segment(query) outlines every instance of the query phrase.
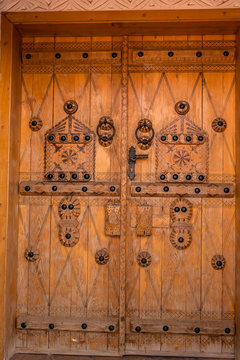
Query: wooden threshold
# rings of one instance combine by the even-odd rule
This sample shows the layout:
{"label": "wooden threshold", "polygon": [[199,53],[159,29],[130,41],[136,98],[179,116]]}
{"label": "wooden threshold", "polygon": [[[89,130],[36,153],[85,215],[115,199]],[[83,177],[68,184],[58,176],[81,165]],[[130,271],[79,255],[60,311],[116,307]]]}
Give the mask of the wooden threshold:
{"label": "wooden threshold", "polygon": [[[165,360],[202,360],[203,358],[196,357],[192,358],[188,357],[170,357],[166,356],[162,357],[154,356],[131,356],[133,355],[128,356],[128,355],[120,357],[116,357],[96,356],[86,356],[64,355],[49,355],[27,354],[16,354],[10,359],[13,360],[106,360],[104,359],[111,360],[121,360],[119,359],[128,360]],[[216,360],[216,358],[204,358],[204,360]],[[221,360],[227,360],[227,358],[221,358]]]}

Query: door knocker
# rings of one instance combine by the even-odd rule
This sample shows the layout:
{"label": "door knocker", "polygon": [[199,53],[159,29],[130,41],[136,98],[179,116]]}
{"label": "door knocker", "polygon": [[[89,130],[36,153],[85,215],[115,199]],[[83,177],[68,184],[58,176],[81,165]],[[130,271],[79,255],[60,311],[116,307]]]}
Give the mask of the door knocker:
{"label": "door knocker", "polygon": [[100,118],[99,123],[96,130],[97,134],[99,138],[99,142],[102,146],[107,147],[111,145],[116,131],[115,132],[115,128],[113,124],[113,120],[109,117],[111,116],[104,116]]}
{"label": "door knocker", "polygon": [[152,126],[152,122],[148,119],[144,118],[145,119],[141,119],[138,123],[138,126],[135,132],[136,140],[137,138],[139,148],[143,150],[145,150],[149,149],[152,143],[152,141],[154,137],[154,130]]}

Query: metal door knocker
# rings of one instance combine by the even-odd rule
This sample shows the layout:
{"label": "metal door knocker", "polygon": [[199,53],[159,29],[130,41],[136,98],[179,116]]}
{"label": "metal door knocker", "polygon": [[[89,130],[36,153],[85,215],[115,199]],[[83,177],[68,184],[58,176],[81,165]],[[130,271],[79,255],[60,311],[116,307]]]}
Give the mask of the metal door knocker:
{"label": "metal door knocker", "polygon": [[113,124],[113,120],[109,117],[111,116],[104,116],[100,118],[99,123],[96,130],[99,140],[99,142],[102,146],[107,147],[111,145],[116,131],[114,126]]}
{"label": "metal door knocker", "polygon": [[138,126],[135,132],[135,135],[138,142],[138,146],[143,150],[145,150],[149,149],[152,143],[152,141],[154,137],[154,130],[152,126],[152,122],[148,119],[144,118],[145,119],[141,119],[138,123]]}

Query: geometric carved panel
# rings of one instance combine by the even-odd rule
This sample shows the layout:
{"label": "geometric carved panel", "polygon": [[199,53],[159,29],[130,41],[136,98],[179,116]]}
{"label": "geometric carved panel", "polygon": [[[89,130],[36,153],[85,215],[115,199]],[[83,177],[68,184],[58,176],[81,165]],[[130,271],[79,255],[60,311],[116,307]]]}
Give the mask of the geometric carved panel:
{"label": "geometric carved panel", "polygon": [[85,181],[94,180],[95,172],[95,136],[94,132],[72,116],[69,115],[55,126],[47,131],[45,134],[45,145],[44,168],[45,179],[52,181]]}
{"label": "geometric carved panel", "polygon": [[157,134],[156,151],[156,181],[186,182],[187,181],[202,182],[207,181],[208,175],[208,167],[209,145],[208,136],[206,132],[191,121],[184,115],[180,115],[175,120]]}
{"label": "geometric carved panel", "polygon": [[137,236],[148,236],[152,235],[152,206],[150,205],[138,205],[137,208],[137,226],[136,228]]}
{"label": "geometric carved panel", "polygon": [[120,204],[118,203],[114,203],[110,202],[105,205],[105,235],[110,236],[120,236]]}

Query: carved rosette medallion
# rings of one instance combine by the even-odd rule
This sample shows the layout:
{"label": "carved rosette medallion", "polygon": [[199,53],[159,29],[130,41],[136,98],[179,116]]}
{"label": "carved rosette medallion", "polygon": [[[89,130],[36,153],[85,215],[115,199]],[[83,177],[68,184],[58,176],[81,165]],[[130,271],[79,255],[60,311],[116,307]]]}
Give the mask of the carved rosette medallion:
{"label": "carved rosette medallion", "polygon": [[192,204],[189,200],[182,198],[178,199],[177,199],[171,203],[170,208],[170,217],[172,222],[188,222],[190,221],[192,217],[192,213],[193,209],[192,208]]}
{"label": "carved rosette medallion", "polygon": [[152,258],[150,254],[146,251],[141,251],[137,256],[136,260],[137,260],[138,265],[142,267],[147,267],[151,264],[152,260]]}
{"label": "carved rosette medallion", "polygon": [[226,130],[227,126],[227,122],[222,118],[218,117],[219,118],[215,118],[212,123],[212,127],[215,132],[224,132]]}
{"label": "carved rosette medallion", "polygon": [[31,248],[27,248],[24,253],[25,259],[29,261],[30,262],[37,262],[39,259],[39,251],[35,249],[35,250]]}
{"label": "carved rosette medallion", "polygon": [[61,219],[71,220],[72,219],[77,219],[79,216],[81,211],[80,208],[80,203],[77,198],[67,197],[61,200],[58,207],[58,212]]}
{"label": "carved rosette medallion", "polygon": [[161,130],[157,135],[156,148],[156,181],[183,182],[189,181],[198,182],[203,182],[207,181],[208,175],[209,140],[208,134],[185,116],[188,107],[187,103],[182,101],[176,104],[179,116],[166,127]]}
{"label": "carved rosette medallion", "polygon": [[62,245],[66,247],[72,247],[76,245],[78,243],[79,239],[79,232],[78,227],[79,225],[78,221],[68,220],[63,220],[60,222],[59,229],[59,239]]}
{"label": "carved rosette medallion", "polygon": [[43,125],[42,120],[38,117],[32,117],[29,122],[29,126],[31,130],[35,132],[39,131],[42,127]]}
{"label": "carved rosette medallion", "polygon": [[212,259],[211,258],[211,263],[212,267],[216,270],[220,270],[224,268],[225,266],[226,261],[224,257],[222,256],[224,255],[214,255]]}
{"label": "carved rosette medallion", "polygon": [[65,103],[66,111],[69,115],[52,128],[45,133],[45,145],[44,168],[45,179],[48,181],[85,181],[94,180],[95,172],[95,133],[82,123],[75,118],[72,114],[76,112],[76,105],[72,100]]}
{"label": "carved rosette medallion", "polygon": [[173,246],[179,250],[181,250],[185,249],[190,246],[190,245],[192,241],[192,236],[190,230],[186,228],[174,228],[171,232],[170,237],[170,241]]}
{"label": "carved rosette medallion", "polygon": [[190,106],[188,102],[183,100],[179,101],[175,104],[175,111],[180,115],[184,115],[188,113],[190,109]]}
{"label": "carved rosette medallion", "polygon": [[108,263],[109,259],[109,253],[107,249],[104,248],[96,252],[95,257],[95,261],[100,265],[104,265]]}
{"label": "carved rosette medallion", "polygon": [[64,110],[67,114],[72,115],[77,112],[78,108],[78,105],[76,101],[72,100],[69,100],[65,102],[64,106]]}

